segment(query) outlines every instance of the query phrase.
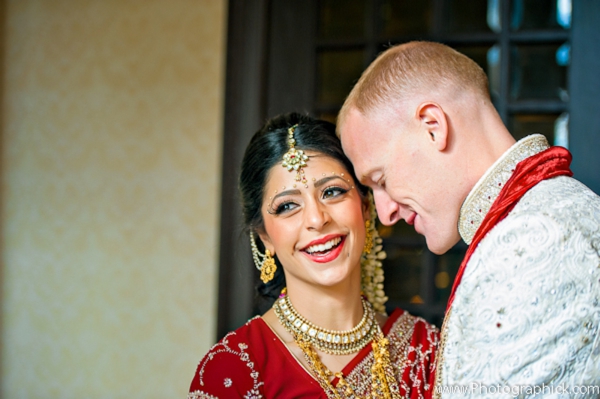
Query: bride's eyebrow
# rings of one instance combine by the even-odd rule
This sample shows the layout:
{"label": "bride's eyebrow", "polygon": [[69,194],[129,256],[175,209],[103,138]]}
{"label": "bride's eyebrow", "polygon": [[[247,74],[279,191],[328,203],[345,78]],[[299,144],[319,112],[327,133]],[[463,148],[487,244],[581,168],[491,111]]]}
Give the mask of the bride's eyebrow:
{"label": "bride's eyebrow", "polygon": [[300,190],[296,189],[294,190],[289,190],[279,193],[272,198],[270,202],[272,203],[278,198],[282,196],[293,195],[299,195],[301,194]]}
{"label": "bride's eyebrow", "polygon": [[314,182],[314,187],[317,188],[318,188],[324,185],[333,180],[338,179],[339,179],[348,184],[349,184],[348,181],[344,180],[342,177],[335,175],[333,176],[328,176],[320,179]]}

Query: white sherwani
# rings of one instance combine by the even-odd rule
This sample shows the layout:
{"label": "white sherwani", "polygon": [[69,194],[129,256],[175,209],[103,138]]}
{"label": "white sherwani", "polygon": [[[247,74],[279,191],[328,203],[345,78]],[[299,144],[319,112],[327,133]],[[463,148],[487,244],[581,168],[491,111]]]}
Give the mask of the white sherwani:
{"label": "white sherwani", "polygon": [[[499,398],[529,397],[548,398],[600,398],[600,197],[571,177],[561,176],[539,182],[525,194],[506,218],[497,224],[478,245],[467,265],[442,331],[442,345],[439,350],[436,391],[444,398],[484,397]],[[518,162],[547,148],[548,144],[543,135],[532,135],[516,143],[489,169],[472,190],[461,208],[459,231],[468,244]]]}

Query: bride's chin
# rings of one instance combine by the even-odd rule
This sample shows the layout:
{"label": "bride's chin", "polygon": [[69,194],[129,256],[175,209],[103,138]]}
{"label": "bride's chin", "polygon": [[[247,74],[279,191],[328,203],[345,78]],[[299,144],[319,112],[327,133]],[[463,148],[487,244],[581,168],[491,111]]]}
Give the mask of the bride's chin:
{"label": "bride's chin", "polygon": [[350,267],[346,265],[338,268],[333,268],[336,270],[329,270],[327,273],[316,276],[315,280],[320,282],[318,283],[323,286],[334,287],[338,287],[346,286],[349,281],[356,280],[360,281],[360,265]]}

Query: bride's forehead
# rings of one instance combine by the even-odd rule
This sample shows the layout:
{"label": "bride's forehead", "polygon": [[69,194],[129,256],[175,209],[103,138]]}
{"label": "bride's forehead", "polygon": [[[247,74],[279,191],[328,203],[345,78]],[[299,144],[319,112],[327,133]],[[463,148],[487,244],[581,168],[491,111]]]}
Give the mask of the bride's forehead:
{"label": "bride's forehead", "polygon": [[[304,174],[309,182],[318,179],[323,176],[333,174],[349,176],[349,172],[341,162],[334,158],[320,153],[315,155],[308,153],[309,157],[309,161],[306,161],[307,165],[303,167]],[[274,184],[280,184],[277,182],[287,181],[299,183],[295,180],[297,175],[296,170],[289,170],[280,163],[276,163],[270,170],[266,182],[266,186]]]}

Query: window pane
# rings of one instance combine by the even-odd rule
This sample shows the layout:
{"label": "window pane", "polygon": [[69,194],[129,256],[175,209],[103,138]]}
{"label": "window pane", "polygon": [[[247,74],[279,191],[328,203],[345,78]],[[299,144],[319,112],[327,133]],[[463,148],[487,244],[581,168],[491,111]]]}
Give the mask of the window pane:
{"label": "window pane", "polygon": [[422,303],[423,301],[420,295],[422,265],[424,262],[422,249],[412,249],[384,246],[388,256],[383,262],[385,277],[384,285],[386,294],[393,303],[397,301],[401,302]]}
{"label": "window pane", "polygon": [[499,95],[500,83],[500,47],[496,45],[494,46],[479,46],[457,47],[456,50],[466,55],[477,63],[485,72],[488,77],[490,92],[494,101]]}
{"label": "window pane", "polygon": [[424,237],[416,233],[413,227],[404,222],[399,222],[392,226],[385,226],[378,223],[378,230],[380,235],[384,240],[383,245],[388,257],[383,261],[383,265],[385,273],[385,288],[387,294],[393,302],[403,302],[422,303],[423,299],[420,295],[422,270],[425,260],[423,253],[425,244]]}
{"label": "window pane", "polygon": [[529,99],[547,99],[568,101],[567,82],[567,72],[568,58],[564,61],[564,47],[557,44],[547,44],[545,45],[525,45],[513,46],[511,50],[510,95],[512,100]]}
{"label": "window pane", "polygon": [[559,116],[556,120],[554,126],[554,133],[553,144],[557,146],[561,146],[567,148],[569,147],[569,112],[565,112]]}
{"label": "window pane", "polygon": [[512,0],[511,5],[511,17],[510,22],[512,30],[529,30],[540,29],[569,28],[571,19],[571,0],[557,0],[553,1],[545,0]]}
{"label": "window pane", "polygon": [[344,0],[321,0],[319,10],[319,37],[323,39],[344,39],[362,37],[365,32],[365,0],[354,0],[350,1]]}
{"label": "window pane", "polygon": [[562,121],[558,119],[560,115],[556,114],[513,114],[509,119],[508,129],[514,137],[518,140],[534,133],[540,133],[546,136],[550,144],[554,144],[555,133],[555,126]]}
{"label": "window pane", "polygon": [[431,31],[432,21],[432,11],[431,0],[409,1],[385,0],[381,2],[380,11],[381,24],[380,33],[380,37],[387,38],[405,35],[426,34]]}
{"label": "window pane", "polygon": [[490,26],[488,23],[488,4],[494,8],[490,8],[490,15],[495,8],[496,1],[475,0],[449,0],[446,7],[446,13],[444,20],[448,21],[448,31],[452,33],[470,33],[475,32],[490,31]]}
{"label": "window pane", "polygon": [[437,303],[446,304],[448,300],[455,277],[459,267],[465,255],[464,251],[456,250],[452,250],[447,253],[438,257],[434,282],[435,286],[435,299]]}
{"label": "window pane", "polygon": [[323,51],[318,54],[317,77],[317,102],[321,105],[341,105],[360,76],[363,69],[364,54],[362,50],[352,50],[350,51]]}

